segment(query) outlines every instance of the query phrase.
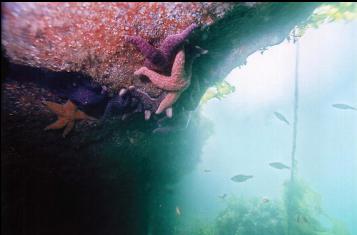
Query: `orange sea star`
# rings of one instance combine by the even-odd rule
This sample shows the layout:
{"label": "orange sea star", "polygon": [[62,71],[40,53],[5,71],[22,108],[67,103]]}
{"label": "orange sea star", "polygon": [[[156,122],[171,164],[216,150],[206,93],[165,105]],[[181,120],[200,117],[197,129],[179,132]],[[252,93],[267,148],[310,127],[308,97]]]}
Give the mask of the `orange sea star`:
{"label": "orange sea star", "polygon": [[62,136],[64,137],[73,129],[75,122],[75,120],[86,120],[84,119],[92,120],[97,120],[94,118],[89,116],[83,112],[79,110],[75,104],[69,100],[64,104],[64,105],[48,101],[43,102],[51,111],[55,113],[58,117],[57,121],[47,126],[44,130],[59,129],[65,127],[64,131]]}

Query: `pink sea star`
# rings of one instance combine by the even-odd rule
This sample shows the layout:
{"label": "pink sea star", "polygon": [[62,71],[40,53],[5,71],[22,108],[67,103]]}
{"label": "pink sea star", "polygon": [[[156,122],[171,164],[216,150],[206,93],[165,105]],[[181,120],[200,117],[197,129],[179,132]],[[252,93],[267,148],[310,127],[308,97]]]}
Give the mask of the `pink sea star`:
{"label": "pink sea star", "polygon": [[[167,95],[161,102],[158,108],[155,113],[159,114],[166,109],[171,107],[174,102],[178,99],[180,95],[190,84],[190,76],[186,76],[184,68],[185,60],[185,54],[183,49],[176,56],[172,69],[171,76],[169,77],[158,73],[145,67],[142,67],[133,74],[136,75],[144,75],[148,77],[154,85],[164,90],[168,91]],[[168,116],[172,116],[169,113]]]}
{"label": "pink sea star", "polygon": [[161,102],[155,113],[158,114],[162,113],[165,109],[167,117],[172,117],[172,105],[175,103],[182,93],[184,91],[189,87],[191,80],[191,76],[192,64],[195,58],[202,54],[206,54],[208,52],[198,47],[195,47],[200,49],[198,53],[194,54],[190,59],[191,60],[185,62],[185,53],[184,49],[180,50],[177,54],[174,61],[172,68],[171,75],[167,76],[160,74],[146,67],[142,67],[135,72],[134,75],[143,75],[147,76],[152,83],[156,86],[168,92],[165,97]]}

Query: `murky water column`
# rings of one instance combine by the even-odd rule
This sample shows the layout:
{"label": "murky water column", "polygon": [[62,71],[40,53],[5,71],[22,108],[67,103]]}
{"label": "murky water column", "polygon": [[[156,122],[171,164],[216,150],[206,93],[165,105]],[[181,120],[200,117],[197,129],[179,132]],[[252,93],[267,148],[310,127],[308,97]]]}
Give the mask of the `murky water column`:
{"label": "murky water column", "polygon": [[210,134],[209,123],[197,114],[192,119],[186,129],[180,131],[158,135],[154,137],[156,145],[153,149],[152,155],[147,159],[146,166],[146,177],[147,181],[145,188],[148,194],[148,202],[147,206],[148,210],[148,234],[157,235],[178,234],[179,225],[178,220],[181,215],[177,208],[178,206],[174,184],[180,181],[182,177],[192,171],[198,163],[203,145]]}

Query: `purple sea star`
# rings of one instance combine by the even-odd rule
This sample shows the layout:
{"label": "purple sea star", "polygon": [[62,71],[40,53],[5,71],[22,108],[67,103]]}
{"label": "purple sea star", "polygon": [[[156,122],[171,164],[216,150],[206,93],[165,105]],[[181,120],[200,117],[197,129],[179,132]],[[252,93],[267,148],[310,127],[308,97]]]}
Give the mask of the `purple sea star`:
{"label": "purple sea star", "polygon": [[168,36],[160,45],[158,49],[154,47],[144,39],[138,36],[127,36],[126,40],[136,46],[146,58],[144,65],[148,68],[155,71],[166,75],[170,75],[170,71],[176,54],[181,48],[181,47],[192,32],[192,31],[198,27],[196,24],[192,24],[182,32],[178,34]]}
{"label": "purple sea star", "polygon": [[118,95],[117,95],[110,99],[107,105],[104,113],[101,119],[103,121],[109,117],[114,113],[122,115],[122,119],[124,119],[132,114],[139,112],[144,112],[145,116],[145,120],[149,120],[151,115],[152,110],[156,110],[158,107],[161,101],[164,97],[164,94],[161,94],[159,97],[155,98],[150,97],[148,94],[135,88],[134,86],[130,86],[129,89],[123,88],[119,91]]}
{"label": "purple sea star", "polygon": [[107,99],[107,90],[105,87],[99,92],[94,91],[85,87],[79,87],[76,89],[72,91],[74,92],[69,93],[68,98],[69,99],[71,100],[76,104],[81,107],[93,106],[97,105],[101,103]]}
{"label": "purple sea star", "polygon": [[137,89],[133,86],[130,86],[129,89],[131,96],[141,101],[139,104],[141,113],[144,110],[145,120],[149,120],[152,112],[153,111],[157,110],[161,102],[164,98],[165,97],[165,93],[162,93],[159,97],[155,98],[150,97],[148,94],[143,91]]}
{"label": "purple sea star", "polygon": [[130,107],[132,101],[130,96],[127,92],[127,90],[123,88],[119,91],[118,95],[115,96],[111,99],[110,99],[106,106],[104,113],[101,119],[101,121],[103,121],[112,115],[114,112],[118,114],[124,114],[126,110]]}
{"label": "purple sea star", "polygon": [[98,83],[89,80],[89,78],[85,78],[81,75],[76,76],[76,73],[72,73],[75,78],[71,79],[64,77],[64,82],[58,81],[62,78],[60,77],[53,79],[49,79],[47,82],[52,83],[52,90],[61,97],[70,100],[74,103],[80,108],[86,111],[88,111],[94,108],[102,105],[108,102],[109,98],[107,88],[104,86],[102,86]]}

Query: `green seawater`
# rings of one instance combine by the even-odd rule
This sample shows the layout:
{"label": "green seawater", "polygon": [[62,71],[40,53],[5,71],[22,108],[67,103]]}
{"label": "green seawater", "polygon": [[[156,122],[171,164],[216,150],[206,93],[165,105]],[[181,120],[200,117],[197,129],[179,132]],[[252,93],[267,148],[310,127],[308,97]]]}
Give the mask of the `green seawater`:
{"label": "green seawater", "polygon": [[[286,42],[267,49],[262,56],[259,52],[249,56],[247,66],[232,71],[225,80],[235,87],[235,91],[222,99],[212,99],[200,106],[198,111],[212,129],[210,136],[204,144],[199,161],[190,172],[171,184],[163,184],[160,190],[153,191],[149,210],[149,234],[157,234],[169,227],[167,234],[184,235],[330,235],[357,235],[357,110],[338,109],[332,104],[343,103],[357,108],[357,22],[345,23],[334,23],[322,26],[318,29],[310,30],[299,40],[299,55],[298,76],[299,80],[298,109],[294,109],[295,44]],[[297,111],[295,166],[295,176],[291,179],[291,169],[276,169],[268,164],[272,162],[280,162],[291,167],[293,136],[294,111]],[[235,182],[230,179],[237,174],[254,176],[243,182]],[[274,112],[282,113],[289,123],[283,122],[275,116]]]}

